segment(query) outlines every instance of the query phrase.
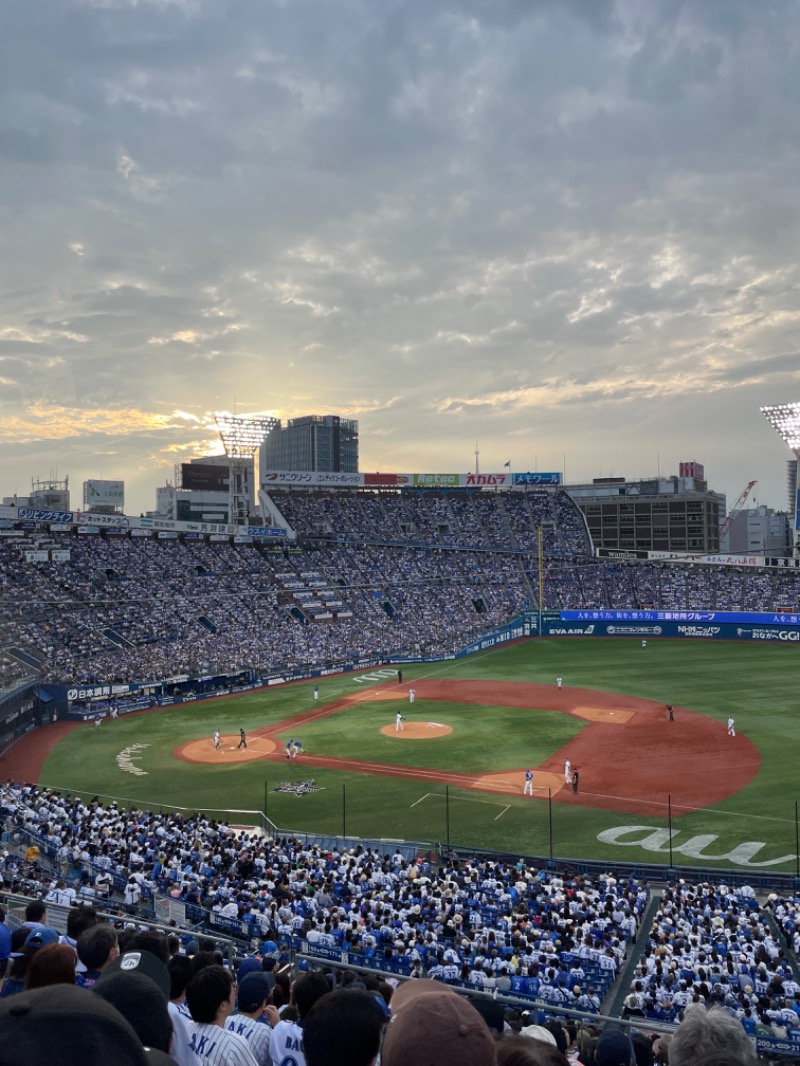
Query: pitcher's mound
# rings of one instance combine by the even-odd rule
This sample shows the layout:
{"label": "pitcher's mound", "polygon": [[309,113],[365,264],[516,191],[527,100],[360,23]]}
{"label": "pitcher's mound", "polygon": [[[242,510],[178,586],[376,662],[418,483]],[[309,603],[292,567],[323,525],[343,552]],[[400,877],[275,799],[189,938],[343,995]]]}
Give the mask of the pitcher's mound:
{"label": "pitcher's mound", "polygon": [[394,725],[388,725],[381,728],[380,732],[384,735],[399,739],[430,739],[447,735],[453,731],[451,727],[440,723],[430,722],[413,722],[405,721],[403,731],[396,731]]}
{"label": "pitcher's mound", "polygon": [[189,762],[207,764],[223,764],[255,761],[276,750],[276,744],[271,740],[261,737],[254,737],[249,741],[246,749],[238,749],[239,734],[220,736],[220,749],[215,749],[213,740],[206,738],[189,742],[175,749],[174,756]]}

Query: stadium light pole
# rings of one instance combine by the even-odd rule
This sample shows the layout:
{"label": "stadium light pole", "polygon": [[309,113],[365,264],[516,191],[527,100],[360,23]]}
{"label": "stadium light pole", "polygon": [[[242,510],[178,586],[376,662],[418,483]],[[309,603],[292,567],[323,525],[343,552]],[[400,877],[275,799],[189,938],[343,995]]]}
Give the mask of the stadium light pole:
{"label": "stadium light pole", "polygon": [[215,412],[215,419],[217,428],[229,462],[229,524],[237,526],[247,525],[249,517],[252,491],[248,494],[246,470],[271,430],[280,424],[279,419],[270,416],[254,417],[232,415],[228,412]]}
{"label": "stadium light pole", "polygon": [[[760,411],[792,451],[800,471],[800,401],[790,403],[761,407]],[[794,528],[795,534],[800,528],[800,511],[797,506],[798,496],[798,479],[796,476],[793,495],[794,503],[795,524]],[[793,548],[793,554],[798,555],[798,541],[795,536]]]}

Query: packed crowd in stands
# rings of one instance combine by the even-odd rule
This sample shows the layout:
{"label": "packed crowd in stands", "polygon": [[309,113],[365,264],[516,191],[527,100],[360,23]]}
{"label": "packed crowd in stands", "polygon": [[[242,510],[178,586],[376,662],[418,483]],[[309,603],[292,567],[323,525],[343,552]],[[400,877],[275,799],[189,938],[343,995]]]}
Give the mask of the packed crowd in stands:
{"label": "packed crowd in stands", "polygon": [[[350,994],[357,989],[381,1000],[381,1024],[416,993],[443,997],[459,992],[488,992],[518,1000],[513,1010],[489,998],[476,1006],[502,1045],[491,1046],[498,1063],[543,1062],[511,1056],[520,1043],[511,1029],[559,1051],[546,1062],[610,1066],[591,1056],[605,1037],[590,1021],[615,995],[615,979],[624,969],[631,981],[622,1016],[648,1023],[680,1022],[666,1063],[700,1061],[679,1056],[686,1032],[698,1041],[697,1025],[719,1024],[719,1033],[792,1039],[800,1034],[795,960],[785,953],[768,913],[794,938],[797,901],[773,895],[761,906],[751,888],[730,889],[723,883],[671,884],[659,894],[631,875],[598,874],[592,878],[488,858],[454,858],[438,866],[396,852],[385,855],[361,846],[345,852],[287,839],[274,841],[201,817],[123,809],[29,785],[8,785],[0,788],[0,804],[7,832],[53,856],[55,867],[38,910],[13,934],[0,920],[0,961],[14,951],[0,995],[0,1034],[6,998],[30,994],[56,982],[97,990],[126,1016],[129,1006],[134,1029],[147,1013],[151,1027],[144,1044],[170,1051],[179,1066],[196,1063],[200,1038],[219,1016],[189,984],[206,967],[216,966],[214,992],[227,1002],[221,1028],[233,1010],[233,977],[215,955],[176,937],[141,931],[134,926],[148,896],[158,893],[258,927],[260,951],[239,968],[239,1014],[227,1030],[244,1036],[261,1019],[270,1031],[261,1042],[274,1052],[254,1061],[281,1066],[275,1051],[289,1035],[287,1005],[310,1017],[311,1004],[337,983],[313,970],[298,979],[297,988],[318,990],[301,1004],[281,972],[283,946],[300,940],[312,955],[318,947],[340,952],[374,970],[338,976]],[[158,982],[150,962],[114,963],[119,952],[155,953],[170,976],[161,985],[171,1024],[155,1035],[153,1010],[140,1007],[146,986],[109,977],[133,969]],[[117,903],[135,923],[118,932],[97,918],[97,910]],[[59,939],[45,924],[47,905],[69,906],[67,933]],[[653,1063],[659,1053],[658,1039],[644,1030],[637,1037]],[[652,897],[656,906],[649,937],[636,937]],[[541,1012],[536,1025],[520,1013],[526,999]],[[377,971],[413,979],[396,990]],[[426,1031],[418,1016],[413,1039]],[[408,1046],[405,1061],[421,1061]],[[328,1010],[340,1010],[340,997],[329,1002]],[[5,855],[7,877],[14,858]]]}
{"label": "packed crowd in stands", "polygon": [[733,890],[723,883],[688,884],[681,882],[665,890],[656,912],[647,945],[625,1002],[628,1014],[672,1022],[691,1002],[716,1006],[740,1020],[748,1035],[800,1036],[800,986],[795,979],[792,962],[778,940],[777,932],[769,921],[770,901],[762,907],[749,887]]}
{"label": "packed crowd in stands", "polygon": [[[300,936],[312,943],[357,952],[407,973],[433,972],[449,983],[463,983],[481,989],[515,989],[555,1003],[571,1004],[608,986],[624,960],[648,897],[647,888],[634,880],[564,878],[518,863],[455,860],[439,872],[399,851],[388,857],[363,847],[341,854],[287,840],[273,844],[260,837],[243,835],[205,817],[133,810],[67,796],[34,786],[5,785],[0,790],[2,815],[13,825],[34,834],[58,866],[54,888],[64,899],[107,900],[114,885],[127,906],[134,907],[157,893],[253,926],[262,936],[277,940]],[[67,887],[66,879],[74,869],[82,876],[75,887]]]}
{"label": "packed crowd in stands", "polygon": [[[795,572],[638,562],[634,564],[592,558],[584,518],[567,493],[376,493],[369,495],[322,493],[274,493],[272,503],[298,533],[300,548],[284,551],[263,546],[114,536],[58,534],[55,543],[69,548],[70,560],[27,562],[23,550],[36,544],[36,535],[0,542],[0,683],[7,686],[34,673],[50,683],[158,682],[173,675],[259,673],[360,657],[433,656],[450,653],[476,636],[539,606],[539,539],[541,534],[544,565],[544,605],[548,608],[748,609],[756,612],[789,608],[800,602],[800,576]],[[316,599],[324,621],[304,606]]]}

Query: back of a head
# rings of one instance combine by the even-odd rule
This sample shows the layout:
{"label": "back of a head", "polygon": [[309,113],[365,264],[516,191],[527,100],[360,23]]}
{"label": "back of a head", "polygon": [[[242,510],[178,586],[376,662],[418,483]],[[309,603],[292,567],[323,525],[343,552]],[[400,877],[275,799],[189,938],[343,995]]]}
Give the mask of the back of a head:
{"label": "back of a head", "polygon": [[110,954],[118,945],[117,933],[113,926],[106,923],[100,923],[87,928],[78,938],[76,945],[78,957],[88,970],[98,970],[109,961]]}
{"label": "back of a head", "polygon": [[56,943],[45,946],[37,950],[29,961],[25,976],[25,989],[30,990],[59,984],[70,985],[75,985],[75,952],[69,945]]}
{"label": "back of a head", "polygon": [[757,1059],[755,1048],[737,1019],[720,1009],[707,1010],[701,1005],[687,1007],[684,1019],[674,1034],[669,1047],[669,1066],[755,1066]]}
{"label": "back of a head", "polygon": [[505,1029],[505,1013],[502,1004],[492,999],[481,997],[469,1001],[481,1016],[496,1039],[502,1037]]}
{"label": "back of a head", "polygon": [[65,984],[25,992],[0,1000],[0,1066],[52,1066],[57,1062],[59,1066],[144,1066],[148,1061],[142,1044],[132,1028],[115,1008],[88,990]]}
{"label": "back of a head", "polygon": [[169,996],[170,1000],[182,1000],[189,980],[192,974],[192,960],[186,955],[173,955],[170,960],[167,967],[170,979],[170,991]]}
{"label": "back of a head", "polygon": [[606,1027],[599,1036],[594,1053],[594,1059],[596,1066],[635,1066],[635,1056],[633,1046],[629,1036],[618,1028]]}
{"label": "back of a head", "polygon": [[25,907],[25,922],[36,922],[44,924],[44,918],[46,911],[46,906],[44,902],[40,900],[33,900]]}
{"label": "back of a head", "polygon": [[382,1030],[387,1021],[386,1014],[372,994],[359,990],[338,990],[320,997],[311,1007],[305,1019],[303,1034],[303,1045],[307,1066],[368,1066],[378,1054]]}
{"label": "back of a head", "polygon": [[519,1035],[504,1038],[497,1042],[497,1066],[568,1066],[569,1061],[566,1057],[555,1045],[537,1038],[518,1034]]}
{"label": "back of a head", "polygon": [[190,979],[186,988],[186,1001],[191,1015],[194,1021],[208,1024],[214,1022],[220,1007],[230,996],[234,983],[233,975],[223,967],[218,965],[211,965],[203,968]]}
{"label": "back of a head", "polygon": [[148,951],[155,956],[166,966],[171,956],[167,935],[160,931],[151,929],[139,933],[127,944],[127,950],[135,950]]}
{"label": "back of a head", "polygon": [[292,1000],[301,1018],[305,1017],[316,1002],[323,996],[330,993],[330,987],[323,973],[310,971],[301,976],[294,984],[292,988]]}
{"label": "back of a head", "polygon": [[90,906],[76,906],[70,908],[67,918],[67,935],[71,938],[76,941],[85,930],[98,924],[99,918],[95,910]]}
{"label": "back of a head", "polygon": [[200,951],[191,956],[192,976],[207,967],[221,965],[221,960],[215,952],[209,951]]}

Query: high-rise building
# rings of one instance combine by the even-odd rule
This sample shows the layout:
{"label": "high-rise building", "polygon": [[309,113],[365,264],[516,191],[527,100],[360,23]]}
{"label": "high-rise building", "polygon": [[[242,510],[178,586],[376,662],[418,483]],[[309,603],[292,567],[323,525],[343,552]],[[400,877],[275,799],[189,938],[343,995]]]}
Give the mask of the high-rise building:
{"label": "high-rise building", "polygon": [[289,419],[285,427],[281,425],[271,430],[260,450],[261,470],[262,475],[267,471],[305,471],[357,473],[359,468],[359,445],[358,422],[335,415],[312,415]]}

